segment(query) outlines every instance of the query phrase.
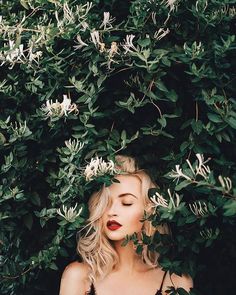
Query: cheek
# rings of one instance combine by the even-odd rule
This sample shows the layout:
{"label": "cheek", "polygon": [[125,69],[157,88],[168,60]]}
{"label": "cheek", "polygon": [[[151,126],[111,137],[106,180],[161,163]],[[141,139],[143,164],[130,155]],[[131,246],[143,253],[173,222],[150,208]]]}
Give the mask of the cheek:
{"label": "cheek", "polygon": [[130,216],[129,219],[129,225],[131,226],[139,229],[140,228],[141,230],[142,226],[143,223],[139,221],[143,218],[143,211],[137,210],[139,211],[135,210],[132,215],[131,213],[129,216]]}

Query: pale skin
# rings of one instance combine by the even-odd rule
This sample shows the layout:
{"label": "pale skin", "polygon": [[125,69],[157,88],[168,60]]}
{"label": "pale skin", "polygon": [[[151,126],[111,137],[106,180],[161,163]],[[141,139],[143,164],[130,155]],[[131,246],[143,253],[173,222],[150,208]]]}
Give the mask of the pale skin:
{"label": "pale skin", "polygon": [[[136,253],[132,241],[124,247],[121,245],[126,235],[129,235],[135,232],[140,233],[142,228],[142,224],[141,220],[145,209],[141,193],[141,182],[138,177],[130,175],[119,175],[116,177],[120,182],[114,183],[109,187],[110,193],[110,203],[102,218],[105,230],[104,234],[106,235],[113,245],[119,256],[119,265],[103,279],[95,281],[96,295],[128,295],[132,294],[139,295],[154,295],[159,288],[163,277],[164,272],[160,267],[152,268],[143,262],[140,256]],[[83,263],[74,262],[68,265],[64,271],[62,276],[60,290],[60,295],[84,295],[90,290],[90,283],[88,279],[89,267]],[[170,286],[177,288],[184,288],[187,292],[194,285],[190,276],[180,276],[173,274],[171,276],[167,273],[163,287],[163,295],[168,295],[164,291]],[[108,220],[114,220],[122,225],[119,229],[111,231],[106,225]]]}

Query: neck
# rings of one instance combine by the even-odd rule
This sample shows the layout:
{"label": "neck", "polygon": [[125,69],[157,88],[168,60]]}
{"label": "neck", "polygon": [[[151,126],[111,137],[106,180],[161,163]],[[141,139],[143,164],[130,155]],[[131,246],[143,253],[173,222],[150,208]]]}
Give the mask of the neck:
{"label": "neck", "polygon": [[147,269],[147,265],[142,261],[142,257],[136,253],[134,246],[132,241],[127,244],[126,246],[122,246],[122,241],[113,241],[113,245],[117,253],[119,258],[119,262],[115,269],[116,270],[127,272],[131,273],[137,271],[142,271],[146,269]]}

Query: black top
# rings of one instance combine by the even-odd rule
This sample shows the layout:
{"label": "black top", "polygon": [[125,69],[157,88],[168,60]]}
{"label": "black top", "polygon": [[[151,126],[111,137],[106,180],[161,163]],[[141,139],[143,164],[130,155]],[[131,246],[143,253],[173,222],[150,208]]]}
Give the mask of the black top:
{"label": "black top", "polygon": [[[160,289],[157,290],[155,294],[156,295],[162,295],[162,291],[163,285],[167,272],[168,271],[166,271],[163,276],[162,283],[161,281]],[[96,291],[94,286],[92,283],[90,290],[87,294],[88,295],[96,295]]]}

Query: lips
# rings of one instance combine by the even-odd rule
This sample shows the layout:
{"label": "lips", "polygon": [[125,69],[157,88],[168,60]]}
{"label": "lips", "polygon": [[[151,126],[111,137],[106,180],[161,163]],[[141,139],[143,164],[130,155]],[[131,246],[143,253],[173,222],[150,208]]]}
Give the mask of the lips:
{"label": "lips", "polygon": [[113,231],[119,229],[122,225],[118,223],[118,222],[114,220],[111,220],[107,222],[107,227],[108,229]]}

